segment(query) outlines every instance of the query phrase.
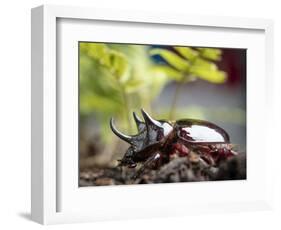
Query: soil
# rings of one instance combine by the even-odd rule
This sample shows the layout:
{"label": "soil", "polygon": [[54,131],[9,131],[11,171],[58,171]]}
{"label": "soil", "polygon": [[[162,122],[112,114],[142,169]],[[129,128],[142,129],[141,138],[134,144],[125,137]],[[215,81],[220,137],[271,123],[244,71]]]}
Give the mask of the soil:
{"label": "soil", "polygon": [[112,167],[104,168],[92,167],[86,168],[80,171],[80,175],[79,186],[94,186],[115,185],[138,184],[168,183],[183,182],[211,181],[226,180],[239,180],[246,179],[246,155],[242,153],[221,162],[217,167],[210,166],[203,160],[195,154],[194,154],[189,157],[178,157],[173,159],[168,163],[155,170],[149,169],[145,169],[139,176],[138,173],[139,167],[132,169],[125,167]]}

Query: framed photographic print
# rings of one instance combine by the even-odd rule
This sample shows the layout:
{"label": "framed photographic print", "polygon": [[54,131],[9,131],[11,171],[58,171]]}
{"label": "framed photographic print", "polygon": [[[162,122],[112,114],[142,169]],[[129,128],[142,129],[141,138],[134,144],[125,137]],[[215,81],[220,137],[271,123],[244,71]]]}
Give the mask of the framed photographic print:
{"label": "framed photographic print", "polygon": [[273,25],[271,20],[160,14],[145,12],[130,12],[57,6],[41,6],[32,10],[32,220],[45,224],[113,219],[182,215],[194,213],[267,209],[271,207],[271,154],[268,134],[272,128],[271,116],[274,104],[271,87],[273,83],[272,63],[273,51],[272,37]]}

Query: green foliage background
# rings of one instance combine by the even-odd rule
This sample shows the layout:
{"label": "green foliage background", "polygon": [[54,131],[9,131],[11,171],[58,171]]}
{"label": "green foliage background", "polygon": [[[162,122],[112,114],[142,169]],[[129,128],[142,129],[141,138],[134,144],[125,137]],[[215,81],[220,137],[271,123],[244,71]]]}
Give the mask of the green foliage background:
{"label": "green foliage background", "polygon": [[[80,121],[94,114],[100,124],[100,130],[102,138],[105,142],[111,139],[111,133],[108,123],[111,116],[115,117],[118,122],[118,126],[129,133],[135,132],[131,114],[134,111],[138,111],[143,108],[150,113],[154,112],[151,106],[153,101],[170,82],[177,82],[177,88],[171,105],[166,105],[170,108],[164,112],[163,116],[172,119],[177,118],[176,105],[178,95],[180,92],[181,86],[199,78],[214,84],[221,84],[225,82],[227,78],[226,73],[218,69],[216,62],[221,59],[221,50],[212,48],[173,47],[172,49],[162,48],[154,48],[144,45],[134,45],[95,43],[80,42],[80,74]],[[166,62],[163,64],[157,64],[152,61],[151,56],[159,55]],[[184,107],[181,111],[187,111]]]}

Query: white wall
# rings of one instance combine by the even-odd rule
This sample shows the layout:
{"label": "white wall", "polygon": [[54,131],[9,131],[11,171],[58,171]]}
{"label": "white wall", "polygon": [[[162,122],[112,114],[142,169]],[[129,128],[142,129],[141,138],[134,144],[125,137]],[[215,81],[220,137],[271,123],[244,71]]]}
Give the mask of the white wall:
{"label": "white wall", "polygon": [[[0,201],[0,221],[1,229],[36,229],[40,226],[28,220],[30,205],[30,8],[42,4],[61,4],[82,5],[105,8],[128,9],[151,11],[157,10],[164,12],[217,15],[271,18],[275,20],[275,65],[276,87],[281,85],[280,76],[280,68],[278,64],[281,58],[281,16],[277,1],[266,0],[258,1],[234,0],[230,1],[220,0],[205,1],[199,0],[182,0],[162,1],[143,0],[139,1],[89,0],[54,0],[50,1],[22,0],[1,1],[0,16],[1,46],[0,50],[1,68],[0,98],[1,102],[0,125],[0,143],[1,153],[0,174],[1,178]],[[240,228],[257,229],[276,229],[281,227],[281,206],[280,197],[281,191],[279,182],[276,186],[275,192],[276,196],[276,210],[272,212],[241,213],[229,215],[207,215],[178,218],[123,221],[77,225],[64,225],[52,227],[52,229],[74,229],[78,228],[89,229],[111,229],[115,228],[132,229],[156,228],[171,229],[179,228],[184,229],[192,228],[199,229],[236,229]],[[276,134],[274,145],[278,148],[275,154],[276,163],[281,160],[281,152]],[[280,170],[276,168],[276,176],[279,180]],[[276,117],[281,117],[280,108],[276,112]],[[280,97],[280,92],[276,96]]]}

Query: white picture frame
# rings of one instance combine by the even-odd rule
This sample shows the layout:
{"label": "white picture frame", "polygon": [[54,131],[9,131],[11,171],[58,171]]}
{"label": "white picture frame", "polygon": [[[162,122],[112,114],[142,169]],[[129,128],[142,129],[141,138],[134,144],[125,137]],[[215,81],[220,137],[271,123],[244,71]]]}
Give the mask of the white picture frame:
{"label": "white picture frame", "polygon": [[[178,15],[143,12],[131,12],[73,7],[45,5],[32,9],[32,182],[31,195],[32,199],[31,210],[33,220],[42,224],[48,224],[117,219],[180,215],[195,213],[237,211],[268,209],[272,207],[272,180],[270,134],[273,127],[271,118],[275,102],[272,94],[273,76],[273,24],[272,20],[207,16]],[[72,45],[83,36],[82,40],[104,41],[149,44],[184,44],[186,41],[174,36],[173,33],[183,33],[190,28],[203,35],[201,43],[209,46],[245,48],[249,50],[247,62],[247,181],[204,183],[189,183],[157,185],[120,186],[103,188],[78,188],[78,175],[77,171],[78,157],[76,137],[78,131],[77,106],[77,71],[77,60],[73,59]],[[65,154],[60,154],[66,141],[73,144],[66,162]],[[129,32],[133,30],[135,37],[118,35],[115,28]],[[265,120],[261,129],[262,137],[254,130],[260,119]],[[158,32],[148,38],[142,35],[145,31],[158,30]],[[168,194],[175,198],[164,203],[160,200]],[[177,197],[184,196],[188,194],[193,198],[187,198],[185,202],[181,202]],[[64,74],[66,70],[71,77],[59,79],[57,75]],[[205,190],[213,195],[202,198],[200,194]],[[200,41],[198,34],[194,36],[188,43]],[[263,148],[256,148],[254,142],[264,142]],[[88,200],[93,192],[98,199]],[[111,32],[103,32],[103,26],[107,26]],[[69,100],[68,107],[63,101],[66,96]],[[263,163],[263,172],[257,170]],[[213,39],[209,44],[206,36]],[[254,74],[259,81],[253,81]],[[62,118],[66,112],[71,115]],[[63,66],[75,66],[67,69]],[[66,57],[61,61],[60,55]],[[259,108],[266,108],[262,112]]]}

